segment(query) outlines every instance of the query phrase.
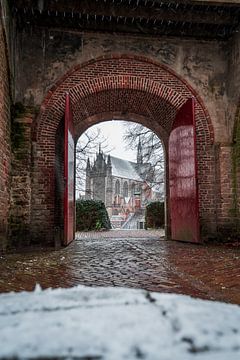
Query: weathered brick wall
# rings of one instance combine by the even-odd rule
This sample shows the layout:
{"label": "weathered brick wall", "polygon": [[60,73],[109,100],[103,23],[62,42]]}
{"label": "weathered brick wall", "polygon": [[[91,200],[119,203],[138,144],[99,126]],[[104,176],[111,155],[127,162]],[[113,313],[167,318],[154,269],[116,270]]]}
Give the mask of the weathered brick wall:
{"label": "weathered brick wall", "polygon": [[[55,151],[55,137],[59,122],[64,112],[64,95],[66,91],[70,91],[76,129],[76,136],[78,136],[90,125],[105,119],[117,118],[137,120],[156,131],[167,147],[168,135],[177,109],[191,96],[196,95],[197,142],[199,166],[200,210],[202,231],[203,235],[215,230],[216,207],[215,198],[215,164],[213,140],[213,131],[209,117],[200,100],[191,88],[175,74],[159,64],[149,60],[132,56],[104,57],[77,67],[60,81],[55,89],[51,89],[42,106],[42,110],[36,123],[36,147],[38,156],[35,160],[34,183],[39,185],[33,187],[33,194],[32,223],[34,232],[42,237],[51,236],[54,225],[54,189],[55,177],[54,173]],[[46,226],[42,227],[43,222]]]}
{"label": "weathered brick wall", "polygon": [[10,149],[10,104],[9,85],[8,66],[8,62],[6,48],[6,39],[2,22],[1,17],[1,5],[0,8],[0,80],[1,78],[0,85],[0,251],[6,247],[6,236],[8,229],[9,201],[10,164],[11,160]]}
{"label": "weathered brick wall", "polygon": [[240,100],[240,65],[239,67],[240,61],[240,34],[236,33],[232,40],[228,43],[228,75],[226,83],[227,87],[228,102],[228,106],[226,110],[226,123],[228,124],[229,130],[230,142],[232,142],[233,133],[234,129],[234,123],[236,119],[237,114]]}
{"label": "weathered brick wall", "polygon": [[233,170],[235,178],[234,181],[234,189],[233,187],[234,195],[234,205],[236,208],[236,212],[235,214],[238,219],[237,226],[238,226],[238,230],[240,233],[240,115],[237,120],[234,137],[235,144],[234,145],[233,159],[235,164],[235,166]]}
{"label": "weathered brick wall", "polygon": [[12,148],[12,163],[10,199],[11,203],[9,223],[9,233],[10,237],[9,242],[10,246],[19,247],[29,245],[31,203],[31,189],[32,185],[31,180],[31,163],[32,155],[31,132],[31,128],[34,115],[30,112],[24,114],[20,117],[13,120],[12,129],[13,127],[12,136],[13,141]]}
{"label": "weathered brick wall", "polygon": [[[190,96],[197,96],[197,144],[199,169],[200,210],[202,234],[216,233],[217,225],[229,222],[229,200],[232,195],[232,187],[227,185],[226,177],[229,181],[229,151],[225,145],[231,143],[232,135],[234,106],[236,109],[236,97],[231,99],[230,82],[227,81],[229,70],[227,61],[230,45],[224,42],[158,38],[95,34],[82,34],[35,29],[31,29],[31,33],[25,30],[17,36],[18,49],[16,83],[16,100],[35,107],[41,106],[41,112],[34,126],[33,159],[33,171],[31,221],[33,236],[37,234],[39,238],[50,237],[56,224],[54,219],[56,207],[54,190],[56,182],[55,171],[55,136],[59,121],[63,117],[64,103],[64,92],[70,90],[73,98],[77,136],[90,126],[100,121],[115,118],[135,120],[149,127],[159,135],[167,148],[168,135],[177,108]],[[109,58],[104,62],[91,62],[83,68],[77,66],[91,59],[96,59],[104,54]],[[123,61],[111,59],[111,54],[128,54]],[[130,59],[129,54],[137,57],[146,56],[150,61]],[[167,68],[162,67],[157,64],[166,64]],[[171,74],[172,69],[178,76]]]}
{"label": "weathered brick wall", "polygon": [[234,211],[233,215],[238,219],[237,224],[239,234],[240,232],[240,35],[236,34],[232,41],[231,48],[229,63],[229,72],[230,74],[228,86],[229,86],[229,96],[233,103],[238,105],[237,107],[233,105],[233,110],[237,110],[233,113],[232,118],[235,120],[232,122],[233,128],[233,133],[232,140],[233,138],[232,161],[232,165],[233,197],[233,205],[232,207]]}
{"label": "weathered brick wall", "polygon": [[232,229],[234,233],[237,228],[240,232],[240,147],[240,115],[240,48],[240,36],[237,32],[234,37],[228,42],[228,75],[225,81],[227,90],[228,104],[225,111],[225,116],[226,130],[228,134],[229,141],[226,142],[224,138],[219,139],[219,158],[220,156],[219,181],[220,191],[221,195],[219,203],[219,211],[218,215],[219,221],[219,230],[225,234],[229,234]]}
{"label": "weathered brick wall", "polygon": [[235,124],[233,134],[233,147],[231,153],[231,159],[232,167],[231,171],[232,175],[232,182],[233,186],[232,191],[233,196],[232,211],[232,216],[236,219],[235,221],[235,225],[237,228],[237,232],[239,236],[240,234],[240,105],[239,107],[236,116],[235,120]]}
{"label": "weathered brick wall", "polygon": [[214,127],[215,141],[229,141],[229,132],[226,128],[226,111],[228,100],[226,93],[227,63],[228,46],[226,42],[207,41],[166,38],[160,38],[98,34],[80,34],[66,31],[38,29],[31,29],[18,34],[18,71],[16,75],[16,97],[18,101],[23,101],[28,105],[40,105],[48,90],[54,83],[73,67],[84,62],[101,56],[115,53],[143,55],[169,67],[188,82],[202,98],[211,118]]}

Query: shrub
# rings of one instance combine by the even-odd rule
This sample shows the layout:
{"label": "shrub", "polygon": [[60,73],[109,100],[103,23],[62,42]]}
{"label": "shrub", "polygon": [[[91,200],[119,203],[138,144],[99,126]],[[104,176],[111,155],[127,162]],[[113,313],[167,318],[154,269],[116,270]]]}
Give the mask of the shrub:
{"label": "shrub", "polygon": [[157,202],[153,202],[148,205],[147,204],[145,215],[145,228],[160,228],[164,226],[165,220],[164,208],[164,204],[163,202],[155,201]]}
{"label": "shrub", "polygon": [[97,230],[106,229],[111,229],[111,225],[107,211],[103,202],[96,200],[78,200],[76,203],[76,230],[79,231]]}

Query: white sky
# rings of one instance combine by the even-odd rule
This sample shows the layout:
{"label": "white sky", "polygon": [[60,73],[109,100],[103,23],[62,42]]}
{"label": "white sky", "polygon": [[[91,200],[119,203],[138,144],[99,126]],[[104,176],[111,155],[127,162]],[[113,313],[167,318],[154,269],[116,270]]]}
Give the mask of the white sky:
{"label": "white sky", "polygon": [[[99,128],[100,129],[103,136],[103,137],[107,139],[106,143],[108,144],[108,149],[111,150],[110,153],[113,156],[127,160],[132,161],[136,161],[137,152],[135,151],[130,149],[126,149],[126,145],[124,142],[123,137],[125,128],[124,124],[128,123],[127,122],[119,120],[113,120],[111,121],[106,121],[93,126],[89,128],[90,130]],[[81,141],[81,136],[79,140]]]}

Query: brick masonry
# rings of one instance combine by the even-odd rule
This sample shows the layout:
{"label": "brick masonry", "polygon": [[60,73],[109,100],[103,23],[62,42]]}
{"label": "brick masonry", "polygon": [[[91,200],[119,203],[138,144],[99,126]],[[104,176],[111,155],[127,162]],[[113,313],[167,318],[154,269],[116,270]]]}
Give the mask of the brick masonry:
{"label": "brick masonry", "polygon": [[[222,206],[221,217],[223,218],[222,225],[226,222],[223,220],[227,218],[230,222],[229,228],[236,228],[236,232],[239,237],[240,230],[240,98],[239,94],[240,82],[240,36],[237,32],[229,43],[228,48],[229,57],[228,60],[228,76],[227,81],[228,105],[226,111],[225,122],[228,126],[230,140],[226,147],[223,143],[224,150],[223,152],[225,161],[228,157],[228,161],[221,162],[222,180],[223,181],[221,198]],[[234,224],[232,224],[232,219],[236,219]],[[224,224],[222,227],[226,230],[226,226]],[[231,215],[229,216],[229,211]]]}
{"label": "brick masonry", "polygon": [[[129,119],[142,123],[157,133],[164,143],[167,157],[167,145],[170,128],[177,109],[191,96],[196,97],[197,147],[199,168],[198,173],[200,200],[201,232],[203,236],[217,233],[218,227],[231,224],[231,214],[233,193],[231,155],[234,123],[236,115],[239,93],[239,48],[240,40],[238,35],[228,43],[224,42],[158,38],[99,34],[82,34],[34,28],[29,32],[25,30],[16,34],[15,65],[18,70],[14,78],[15,100],[36,108],[40,107],[39,115],[35,118],[31,129],[32,142],[30,136],[30,126],[26,133],[27,153],[31,152],[31,165],[25,169],[27,176],[22,182],[23,187],[27,184],[30,194],[28,198],[23,194],[23,203],[17,203],[14,193],[18,193],[18,185],[12,188],[12,213],[20,214],[17,221],[23,220],[23,228],[30,225],[31,239],[53,241],[53,230],[59,221],[57,199],[61,199],[55,192],[57,182],[56,175],[56,134],[60,132],[59,125],[64,113],[64,92],[69,91],[72,99],[76,132],[76,138],[90,126],[104,120],[119,119]],[[13,180],[20,179],[15,171]],[[166,169],[167,182],[168,186],[168,169]]]}
{"label": "brick masonry", "polygon": [[[87,127],[103,119],[120,118],[137,120],[140,115],[142,123],[151,128],[160,136],[167,149],[168,136],[177,110],[190,96],[195,96],[196,102],[197,144],[198,152],[200,207],[202,235],[214,228],[216,208],[214,191],[215,161],[213,153],[213,144],[214,140],[213,131],[209,116],[200,99],[193,89],[173,72],[164,66],[142,57],[122,55],[115,55],[88,62],[75,68],[62,79],[55,88],[50,90],[42,106],[42,110],[35,122],[36,145],[39,157],[35,159],[37,171],[34,175],[35,184],[39,181],[39,186],[35,186],[33,190],[33,202],[32,215],[36,211],[38,215],[31,220],[39,235],[42,230],[42,222],[47,220],[49,229],[54,228],[54,214],[55,210],[54,197],[55,171],[54,167],[55,157],[55,137],[59,124],[64,112],[64,93],[69,90],[71,96],[76,132],[76,139]],[[42,185],[43,174],[46,179]]]}
{"label": "brick masonry", "polygon": [[228,70],[227,55],[229,51],[227,42],[207,41],[202,41],[191,39],[180,39],[159,37],[155,38],[149,37],[99,34],[70,32],[57,30],[36,29],[26,30],[17,34],[18,64],[19,70],[16,74],[16,101],[24,101],[26,105],[41,105],[48,89],[74,67],[91,59],[95,59],[105,55],[131,53],[139,56],[143,55],[150,59],[166,65],[187,81],[197,92],[202,99],[209,112],[214,128],[215,137],[217,141],[228,141],[227,135],[233,128],[228,124],[229,130],[226,131],[225,116],[228,101],[226,80],[228,76]]}
{"label": "brick masonry", "polygon": [[3,25],[0,17],[0,87],[0,252],[5,249],[6,245],[6,240],[8,228],[9,206],[10,173],[11,169],[10,162],[11,164],[10,129],[10,103],[9,88],[8,63],[6,47],[6,39]]}
{"label": "brick masonry", "polygon": [[31,189],[32,185],[31,180],[32,153],[31,142],[31,127],[34,114],[30,112],[24,114],[19,118],[14,119],[14,126],[17,130],[18,134],[18,141],[15,141],[12,148],[12,166],[10,200],[11,204],[10,211],[10,217],[9,221],[10,225],[10,242],[12,246],[19,247],[28,245],[30,242],[29,236],[30,232],[31,197],[32,190]]}
{"label": "brick masonry", "polygon": [[233,195],[233,210],[234,210],[233,214],[236,218],[236,224],[239,230],[240,228],[240,105],[238,108],[235,124],[233,136],[233,147],[231,150],[232,175],[233,185],[232,193]]}
{"label": "brick masonry", "polygon": [[76,241],[65,248],[55,251],[31,251],[3,256],[0,262],[0,292],[17,291],[33,291],[37,282],[43,288],[69,287],[80,284],[91,286],[120,286],[146,289],[159,292],[173,292],[211,300],[215,300],[240,304],[240,292],[239,271],[240,261],[239,250],[231,246],[221,246],[209,244],[202,246],[164,240],[162,231],[129,230],[119,231],[114,230],[106,232],[85,232],[76,234]]}

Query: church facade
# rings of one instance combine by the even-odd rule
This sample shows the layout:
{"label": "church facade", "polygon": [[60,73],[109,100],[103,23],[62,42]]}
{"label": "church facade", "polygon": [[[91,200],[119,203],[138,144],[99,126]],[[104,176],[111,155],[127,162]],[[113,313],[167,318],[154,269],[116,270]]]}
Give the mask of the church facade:
{"label": "church facade", "polygon": [[99,149],[94,162],[91,166],[89,158],[87,162],[86,173],[86,189],[85,198],[88,199],[102,200],[105,204],[110,217],[117,215],[121,215],[125,220],[130,213],[134,213],[137,211],[143,211],[148,203],[159,198],[160,197],[160,193],[153,190],[152,186],[150,185],[153,180],[154,169],[150,163],[144,163],[143,160],[141,142],[138,143],[137,162],[133,162],[125,160],[110,155],[106,155]]}

